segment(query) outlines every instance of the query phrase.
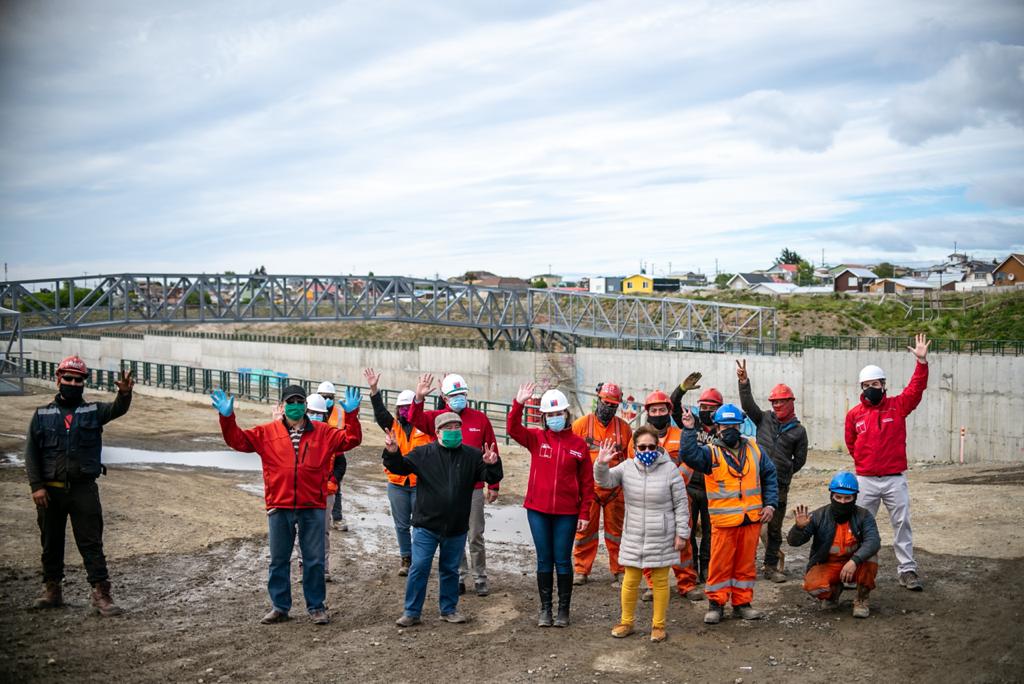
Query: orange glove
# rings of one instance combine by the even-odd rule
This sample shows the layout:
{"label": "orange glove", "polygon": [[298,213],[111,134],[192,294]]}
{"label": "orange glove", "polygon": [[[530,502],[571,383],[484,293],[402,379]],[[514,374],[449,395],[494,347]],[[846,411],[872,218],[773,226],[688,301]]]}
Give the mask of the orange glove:
{"label": "orange glove", "polygon": [[333,479],[329,479],[327,483],[327,491],[328,495],[333,495],[337,494],[339,488],[337,482]]}

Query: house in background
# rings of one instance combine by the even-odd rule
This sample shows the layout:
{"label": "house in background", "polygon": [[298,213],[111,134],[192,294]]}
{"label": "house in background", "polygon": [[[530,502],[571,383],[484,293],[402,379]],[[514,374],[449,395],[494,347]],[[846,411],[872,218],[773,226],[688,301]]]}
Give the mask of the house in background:
{"label": "house in background", "polygon": [[845,267],[834,275],[833,290],[836,292],[865,292],[869,286],[878,279],[877,275],[868,269],[857,267]]}
{"label": "house in background", "polygon": [[868,286],[868,291],[873,293],[896,294],[921,294],[933,291],[936,289],[935,285],[923,280],[908,278],[882,278],[875,281]]}
{"label": "house in background", "polygon": [[706,287],[708,284],[707,276],[701,273],[687,272],[674,272],[666,275],[665,277],[679,281],[680,287]]}
{"label": "house in background", "polygon": [[772,267],[764,272],[768,276],[772,277],[775,282],[784,282],[791,283],[795,282],[798,271],[798,266],[794,264],[788,264],[776,262]]}
{"label": "house in background", "polygon": [[652,288],[654,292],[662,292],[679,293],[681,285],[680,281],[674,278],[666,277],[662,278],[652,278],[653,283]]}
{"label": "house in background", "polygon": [[792,294],[799,289],[795,284],[786,282],[786,283],[771,282],[769,283],[759,283],[753,285],[747,290],[752,293],[774,296],[778,296]]}
{"label": "house in background", "polygon": [[630,294],[634,295],[641,294],[651,294],[653,291],[653,279],[643,274],[634,274],[623,279],[621,285],[623,294]]}
{"label": "house in background", "polygon": [[738,273],[729,280],[726,285],[727,289],[740,290],[746,290],[757,284],[776,282],[770,276],[760,273]]}
{"label": "house in background", "polygon": [[590,293],[607,294],[616,294],[621,292],[622,287],[623,277],[619,276],[612,276],[608,277],[602,276],[598,276],[589,278],[588,288]]}
{"label": "house in background", "polygon": [[993,271],[993,284],[996,286],[1013,286],[1024,282],[1024,254],[1019,254],[1013,253],[996,266]]}
{"label": "house in background", "polygon": [[529,278],[530,284],[539,280],[543,281],[550,288],[558,286],[562,283],[562,278],[560,275],[552,274],[540,274],[538,275],[534,275]]}

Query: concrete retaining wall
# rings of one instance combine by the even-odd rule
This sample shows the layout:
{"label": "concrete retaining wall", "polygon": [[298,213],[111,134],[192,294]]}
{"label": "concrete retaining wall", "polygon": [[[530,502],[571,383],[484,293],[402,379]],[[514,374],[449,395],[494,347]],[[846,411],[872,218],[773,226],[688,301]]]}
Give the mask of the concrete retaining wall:
{"label": "concrete retaining wall", "polygon": [[[537,358],[534,353],[427,347],[405,351],[146,336],[142,341],[116,338],[45,340],[25,339],[25,350],[38,360],[54,361],[76,352],[95,368],[116,369],[121,358],[230,370],[242,367],[266,368],[303,378],[326,378],[340,383],[363,384],[362,369],[370,365],[382,372],[381,386],[398,389],[412,387],[421,372],[458,372],[465,376],[476,398],[510,402],[521,382],[534,378]],[[1024,462],[1024,357],[933,355],[930,359],[930,382],[922,403],[909,419],[908,451],[911,461],[950,461],[959,459],[960,426],[967,427],[965,461]],[[767,406],[766,394],[778,381],[788,383],[797,395],[797,411],[808,430],[812,449],[843,449],[844,417],[850,406],[858,400],[857,373],[868,362],[882,366],[889,375],[890,393],[899,392],[912,374],[915,361],[910,352],[882,352],[807,350],[802,356],[752,357],[747,362],[755,396]],[[727,355],[596,349],[580,349],[575,356],[577,383],[580,390],[592,392],[598,381],[614,380],[641,402],[646,393],[657,388],[668,389],[695,369],[703,373],[702,388],[717,386],[729,401],[738,402],[734,358]]]}

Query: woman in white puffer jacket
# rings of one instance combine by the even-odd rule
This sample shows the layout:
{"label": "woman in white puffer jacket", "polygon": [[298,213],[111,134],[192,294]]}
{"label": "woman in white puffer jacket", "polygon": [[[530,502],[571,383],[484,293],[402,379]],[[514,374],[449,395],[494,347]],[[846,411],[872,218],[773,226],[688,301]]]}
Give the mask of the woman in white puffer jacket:
{"label": "woman in white puffer jacket", "polygon": [[686,486],[673,459],[658,445],[658,434],[653,427],[644,424],[634,433],[633,442],[637,458],[627,460],[612,468],[608,466],[615,454],[615,445],[609,440],[602,444],[594,468],[595,484],[604,488],[622,487],[625,501],[625,515],[619,555],[619,560],[626,570],[621,589],[621,620],[612,630],[612,637],[623,638],[633,633],[634,615],[643,569],[652,570],[653,606],[651,641],[662,642],[666,637],[664,628],[669,597],[668,577],[670,567],[679,560],[679,551],[689,542],[689,514]]}

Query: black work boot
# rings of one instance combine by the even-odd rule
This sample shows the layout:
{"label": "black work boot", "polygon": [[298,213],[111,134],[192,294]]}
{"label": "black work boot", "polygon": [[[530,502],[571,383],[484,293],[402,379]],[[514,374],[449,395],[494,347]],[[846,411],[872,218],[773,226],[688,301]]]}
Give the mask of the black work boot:
{"label": "black work boot", "polygon": [[552,605],[554,574],[551,572],[537,572],[537,582],[540,600],[540,608],[538,620],[538,627],[551,627],[553,623],[552,616]]}
{"label": "black work boot", "polygon": [[557,575],[558,597],[558,610],[557,615],[553,623],[555,627],[567,627],[570,623],[569,613],[573,588],[573,575],[570,573]]}
{"label": "black work boot", "polygon": [[93,590],[91,594],[92,605],[102,617],[108,617],[122,614],[123,610],[114,603],[111,596],[111,585],[109,581],[102,581],[93,585]]}
{"label": "black work boot", "polygon": [[33,602],[33,607],[38,609],[59,607],[63,605],[61,581],[45,581],[42,594]]}

